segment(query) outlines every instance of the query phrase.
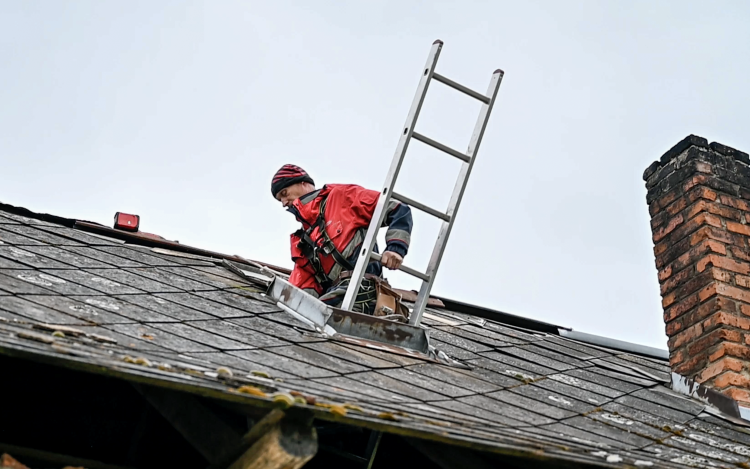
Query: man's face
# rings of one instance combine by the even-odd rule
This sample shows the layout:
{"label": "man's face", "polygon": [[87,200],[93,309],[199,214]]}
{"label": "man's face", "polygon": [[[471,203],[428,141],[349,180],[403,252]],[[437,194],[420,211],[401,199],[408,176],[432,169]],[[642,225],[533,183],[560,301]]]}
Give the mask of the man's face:
{"label": "man's face", "polygon": [[310,190],[308,186],[312,186],[308,183],[300,182],[283,189],[276,195],[277,200],[279,200],[285,208],[290,206],[295,200],[304,195],[308,193]]}

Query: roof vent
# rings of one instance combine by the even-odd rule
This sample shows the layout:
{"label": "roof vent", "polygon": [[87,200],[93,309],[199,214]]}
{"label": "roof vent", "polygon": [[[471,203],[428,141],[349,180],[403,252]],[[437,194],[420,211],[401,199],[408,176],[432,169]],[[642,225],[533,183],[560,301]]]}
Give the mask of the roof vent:
{"label": "roof vent", "polygon": [[128,214],[120,212],[116,212],[114,219],[114,228],[117,229],[130,232],[138,232],[140,217],[137,215]]}

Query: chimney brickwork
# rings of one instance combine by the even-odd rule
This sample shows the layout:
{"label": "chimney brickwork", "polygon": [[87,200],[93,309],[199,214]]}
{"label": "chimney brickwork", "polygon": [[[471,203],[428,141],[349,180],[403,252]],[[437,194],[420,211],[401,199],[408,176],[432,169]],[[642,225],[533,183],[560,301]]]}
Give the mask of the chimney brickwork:
{"label": "chimney brickwork", "polygon": [[730,396],[746,405],[750,405],[750,159],[747,154],[717,143],[708,143],[706,139],[691,135],[676,145],[650,166],[644,173],[658,275],[660,285],[671,367],[674,372],[709,386]]}

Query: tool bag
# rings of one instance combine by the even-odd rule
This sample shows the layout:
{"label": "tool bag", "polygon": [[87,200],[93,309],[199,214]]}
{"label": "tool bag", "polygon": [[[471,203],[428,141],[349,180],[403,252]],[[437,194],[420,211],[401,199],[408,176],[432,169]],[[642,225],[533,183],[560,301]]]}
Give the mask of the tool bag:
{"label": "tool bag", "polygon": [[[373,315],[377,317],[385,317],[403,322],[407,322],[409,317],[409,310],[402,302],[402,296],[391,288],[387,280],[379,277],[374,277],[376,293],[376,303]],[[397,317],[402,315],[403,319]]]}

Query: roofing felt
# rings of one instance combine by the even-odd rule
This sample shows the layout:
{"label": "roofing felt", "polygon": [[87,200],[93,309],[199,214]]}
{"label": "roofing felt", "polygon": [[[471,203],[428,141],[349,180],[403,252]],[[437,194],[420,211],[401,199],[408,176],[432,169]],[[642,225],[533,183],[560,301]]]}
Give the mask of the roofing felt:
{"label": "roofing felt", "polygon": [[[750,433],[741,420],[732,420],[705,403],[671,391],[669,362],[571,340],[547,330],[531,330],[435,306],[428,308],[422,323],[429,331],[431,344],[466,366],[450,367],[422,356],[397,353],[322,335],[285,312],[255,287],[222,266],[216,258],[143,246],[0,210],[0,354],[191,392],[203,396],[261,407],[273,407],[273,393],[293,391],[307,397],[307,405],[317,418],[487,451],[616,467],[630,466],[683,467],[743,467],[750,462]],[[216,372],[221,366],[232,370],[232,378]]]}

